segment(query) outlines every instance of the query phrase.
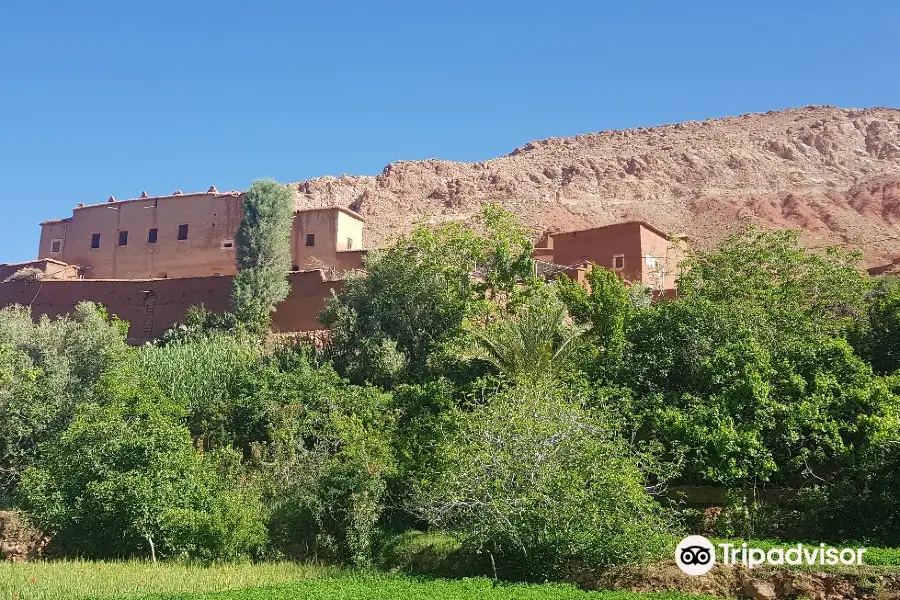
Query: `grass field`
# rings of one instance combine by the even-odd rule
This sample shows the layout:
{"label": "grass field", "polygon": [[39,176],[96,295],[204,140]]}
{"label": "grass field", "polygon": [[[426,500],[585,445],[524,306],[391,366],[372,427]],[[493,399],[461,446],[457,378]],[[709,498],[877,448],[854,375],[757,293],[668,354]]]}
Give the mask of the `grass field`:
{"label": "grass field", "polygon": [[153,565],[141,562],[70,562],[0,564],[0,600],[118,600],[270,600],[466,600],[470,599],[499,600],[691,600],[704,597],[679,594],[636,594],[624,592],[586,592],[567,585],[530,585],[494,584],[488,579],[436,580],[418,579],[405,576],[354,573],[287,563],[220,566],[206,568],[172,564]]}
{"label": "grass field", "polygon": [[204,595],[189,594],[153,597],[153,600],[369,600],[649,600],[692,600],[706,597],[673,593],[659,594],[638,594],[626,592],[586,592],[571,586],[554,584],[530,585],[495,584],[484,578],[459,580],[423,580],[403,576],[373,575],[345,575],[338,577],[305,580],[293,584]]}
{"label": "grass field", "polygon": [[312,577],[325,577],[331,570],[288,562],[276,563],[226,565],[207,567],[166,563],[155,564],[138,561],[116,562],[54,561],[50,562],[0,563],[0,600],[33,600],[96,598],[130,598],[162,593],[197,592],[214,592],[292,582]]}

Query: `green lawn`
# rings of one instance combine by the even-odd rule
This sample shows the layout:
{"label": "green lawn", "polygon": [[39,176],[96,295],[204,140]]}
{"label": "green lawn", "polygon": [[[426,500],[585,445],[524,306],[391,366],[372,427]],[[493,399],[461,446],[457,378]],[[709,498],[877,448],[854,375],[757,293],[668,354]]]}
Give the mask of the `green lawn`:
{"label": "green lawn", "polygon": [[129,598],[157,593],[213,592],[294,582],[305,578],[326,576],[330,570],[288,562],[274,563],[226,565],[207,567],[167,563],[154,564],[140,561],[115,562],[63,561],[44,562],[0,563],[0,600],[57,600],[101,597],[118,598]]}
{"label": "green lawn", "polygon": [[549,584],[536,585],[506,584],[494,585],[491,581],[484,578],[456,580],[434,580],[418,579],[397,575],[343,575],[299,581],[291,584],[208,594],[181,594],[146,597],[141,600],[422,600],[652,600],[698,600],[705,597],[674,593],[656,594],[640,594],[625,592],[586,592],[569,585]]}
{"label": "green lawn", "polygon": [[62,561],[26,563],[0,563],[0,600],[120,600],[313,600],[469,600],[646,600],[656,599],[687,600],[703,597],[680,594],[636,594],[624,592],[586,592],[569,585],[532,585],[494,584],[488,579],[435,580],[421,579],[400,575],[356,573],[289,563],[203,567],[168,563],[156,565],[142,562],[107,562]]}

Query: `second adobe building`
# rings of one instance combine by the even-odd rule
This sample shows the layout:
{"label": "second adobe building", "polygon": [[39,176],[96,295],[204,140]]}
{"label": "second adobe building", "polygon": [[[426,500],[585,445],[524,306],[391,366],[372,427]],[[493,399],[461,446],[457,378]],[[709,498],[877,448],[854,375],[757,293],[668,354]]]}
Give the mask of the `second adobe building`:
{"label": "second adobe building", "polygon": [[[189,306],[202,304],[212,311],[229,309],[231,280],[236,271],[235,235],[242,217],[243,192],[219,192],[213,185],[206,192],[150,197],[145,193],[139,198],[76,206],[69,217],[42,222],[37,260],[0,266],[0,305],[19,304],[31,306],[35,318],[42,314],[53,316],[69,313],[80,300],[96,301],[130,324],[129,339],[137,343],[152,340],[181,319]],[[365,252],[365,217],[346,207],[295,209],[291,235],[292,271],[292,293],[275,314],[274,329],[284,332],[320,330],[316,318],[328,296],[341,288],[341,273],[362,268]],[[645,221],[628,221],[606,226],[543,235],[534,252],[538,272],[551,276],[562,271],[583,280],[586,265],[592,262],[615,271],[627,282],[647,285],[657,294],[670,294],[675,284],[676,271],[682,248],[678,240]],[[15,277],[24,268],[41,275],[36,278]]]}

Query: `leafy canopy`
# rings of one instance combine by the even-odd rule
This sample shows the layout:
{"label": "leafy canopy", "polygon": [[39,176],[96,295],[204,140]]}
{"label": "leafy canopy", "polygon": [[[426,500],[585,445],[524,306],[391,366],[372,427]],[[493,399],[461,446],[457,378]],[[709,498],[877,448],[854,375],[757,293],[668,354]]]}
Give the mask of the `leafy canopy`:
{"label": "leafy canopy", "polygon": [[238,319],[253,329],[265,330],[268,326],[270,315],[289,292],[289,284],[286,277],[291,267],[291,255],[290,236],[292,224],[293,201],[290,189],[274,181],[265,179],[254,182],[246,194],[243,204],[243,217],[236,235],[238,274],[234,277],[232,297],[232,309]]}
{"label": "leafy canopy", "polygon": [[461,335],[464,319],[483,318],[496,311],[498,305],[513,305],[527,294],[521,283],[534,281],[530,237],[510,214],[493,205],[485,205],[479,225],[483,234],[454,222],[434,227],[421,226],[386,249],[374,251],[366,258],[364,275],[351,276],[338,294],[329,299],[318,319],[332,330],[331,357],[339,371],[357,382],[369,381],[387,386],[429,378],[429,361],[445,344]]}
{"label": "leafy canopy", "polygon": [[645,490],[645,475],[625,445],[617,439],[611,420],[584,408],[584,400],[575,390],[552,384],[548,378],[531,378],[495,395],[473,410],[456,410],[457,430],[437,447],[437,469],[419,485],[418,510],[432,525],[462,534],[465,545],[500,557],[502,571],[528,577],[555,577],[575,556],[594,565],[619,564],[653,558],[663,547],[668,525],[659,506]]}

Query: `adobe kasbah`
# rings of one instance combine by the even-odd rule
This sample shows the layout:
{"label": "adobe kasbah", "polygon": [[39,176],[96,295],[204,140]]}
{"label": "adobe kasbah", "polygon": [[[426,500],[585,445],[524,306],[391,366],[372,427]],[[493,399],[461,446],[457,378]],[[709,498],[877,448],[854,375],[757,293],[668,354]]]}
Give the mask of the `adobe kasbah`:
{"label": "adobe kasbah", "polygon": [[[165,196],[118,200],[112,197],[100,204],[76,206],[69,217],[42,222],[37,259],[26,263],[0,264],[0,306],[18,304],[30,307],[35,319],[45,314],[54,317],[70,313],[79,301],[94,301],[129,323],[129,342],[141,343],[155,339],[183,318],[189,307],[202,305],[212,311],[228,311],[236,261],[235,234],[242,218],[243,191],[219,192],[213,185],[204,193],[175,193]],[[347,207],[295,209],[291,237],[292,264],[290,296],[276,310],[272,326],[276,332],[304,332],[322,329],[316,318],[330,295],[340,290],[345,273],[363,268],[365,218]],[[647,222],[629,221],[601,227],[543,235],[534,252],[537,273],[552,278],[563,272],[582,282],[590,262],[615,270],[626,282],[646,285],[657,294],[672,294],[680,244],[676,239]]]}

